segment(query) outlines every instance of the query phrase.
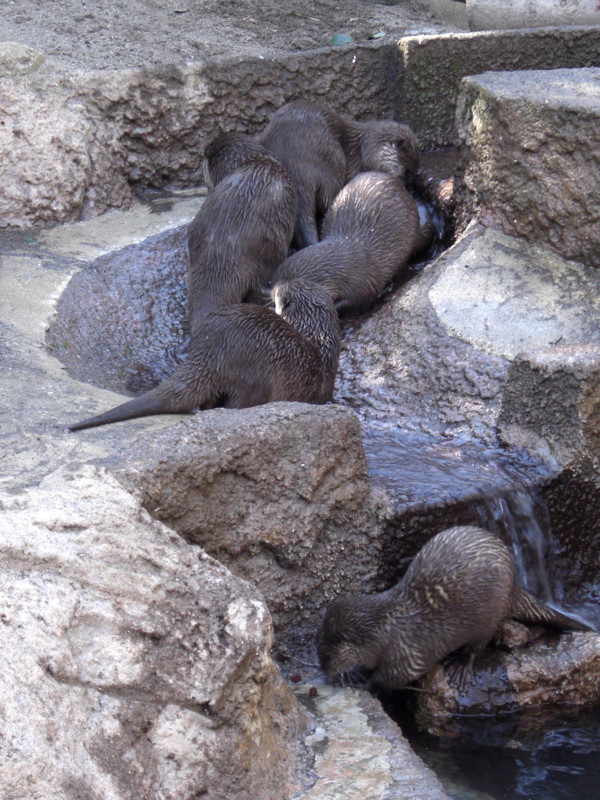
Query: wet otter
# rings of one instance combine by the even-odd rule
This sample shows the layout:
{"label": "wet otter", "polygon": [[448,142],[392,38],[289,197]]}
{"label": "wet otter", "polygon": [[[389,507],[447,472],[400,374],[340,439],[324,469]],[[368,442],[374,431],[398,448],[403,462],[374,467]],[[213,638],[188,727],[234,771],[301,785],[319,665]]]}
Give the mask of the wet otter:
{"label": "wet otter", "polygon": [[318,636],[318,650],[322,667],[332,679],[360,667],[371,672],[370,684],[389,690],[397,689],[418,678],[446,656],[459,648],[467,648],[468,662],[453,671],[451,678],[461,689],[472,679],[472,661],[491,638],[502,621],[509,617],[564,629],[587,630],[591,628],[541,603],[516,583],[514,567],[510,552],[498,537],[481,528],[467,526],[451,528],[436,535],[421,549],[400,581],[385,593],[341,599],[328,608]]}
{"label": "wet otter", "polygon": [[165,380],[152,390],[104,413],[70,426],[71,431],[153,414],[182,413],[217,407],[238,408],[285,400],[320,404],[331,399],[339,352],[340,334],[337,314],[328,292],[320,286],[299,280],[277,284],[272,291],[275,309],[249,304],[239,304],[211,312],[197,328],[186,360]]}
{"label": "wet otter", "polygon": [[392,120],[355,121],[337,114],[327,108],[308,101],[294,101],[283,106],[273,114],[266,128],[258,136],[258,141],[277,156],[290,175],[297,189],[298,207],[294,236],[295,247],[301,248],[318,243],[318,222],[343,186],[361,171],[380,171],[394,175],[403,180],[410,180],[419,167],[419,149],[415,134],[409,126]]}
{"label": "wet otter", "polygon": [[287,280],[297,277],[320,283],[330,291],[339,313],[368,307],[379,295],[398,270],[405,264],[415,247],[419,229],[419,215],[415,202],[398,178],[379,172],[366,172],[358,175],[343,188],[334,200],[323,221],[323,239],[316,244],[298,251],[286,259],[275,271],[274,280]]}
{"label": "wet otter", "polygon": [[286,257],[292,237],[296,212],[296,196],[291,180],[277,158],[251,137],[240,133],[228,133],[217,138],[206,147],[204,166],[208,182],[215,185],[187,230],[190,259],[188,274],[188,303],[190,330],[192,337],[206,314],[216,309],[245,301],[262,302],[262,286],[269,283],[276,267]]}

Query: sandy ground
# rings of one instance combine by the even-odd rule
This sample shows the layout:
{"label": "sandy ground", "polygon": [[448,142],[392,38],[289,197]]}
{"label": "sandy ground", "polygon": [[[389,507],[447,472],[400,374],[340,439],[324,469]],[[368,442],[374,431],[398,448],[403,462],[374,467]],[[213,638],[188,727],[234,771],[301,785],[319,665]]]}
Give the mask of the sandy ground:
{"label": "sandy ground", "polygon": [[443,32],[457,29],[438,21],[429,13],[424,0],[344,0],[340,3],[333,0],[54,0],[4,0],[0,17],[0,41],[20,42],[41,51],[50,63],[63,68],[120,68],[161,63],[179,63],[223,56],[270,54],[279,51],[295,51],[327,46],[335,34],[350,35],[356,41],[367,41],[373,38],[392,41],[400,35]]}

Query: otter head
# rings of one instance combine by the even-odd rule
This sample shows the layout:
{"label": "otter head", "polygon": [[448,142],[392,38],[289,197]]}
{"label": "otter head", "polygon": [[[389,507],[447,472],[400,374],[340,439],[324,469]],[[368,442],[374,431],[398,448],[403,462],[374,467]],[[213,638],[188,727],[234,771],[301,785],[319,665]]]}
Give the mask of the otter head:
{"label": "otter head", "polygon": [[313,316],[317,310],[324,311],[338,319],[330,292],[322,285],[308,281],[302,278],[294,278],[286,281],[278,282],[273,288],[271,294],[275,307],[275,311],[293,324],[295,319]]}
{"label": "otter head", "polygon": [[204,152],[203,165],[204,178],[208,187],[212,188],[218,183],[233,172],[242,168],[251,162],[261,163],[267,160],[273,160],[272,156],[253,136],[238,132],[230,132],[221,135],[209,143]]}
{"label": "otter head", "polygon": [[351,680],[355,675],[366,676],[377,668],[380,655],[378,614],[372,604],[372,597],[367,595],[339,600],[328,608],[317,636],[317,648],[321,667],[330,680],[343,681],[345,675]]}
{"label": "otter head", "polygon": [[361,158],[364,171],[375,171],[388,173],[408,182],[413,180],[419,167],[419,147],[415,134],[409,126],[392,120],[377,120],[363,123],[364,127],[361,137]]}

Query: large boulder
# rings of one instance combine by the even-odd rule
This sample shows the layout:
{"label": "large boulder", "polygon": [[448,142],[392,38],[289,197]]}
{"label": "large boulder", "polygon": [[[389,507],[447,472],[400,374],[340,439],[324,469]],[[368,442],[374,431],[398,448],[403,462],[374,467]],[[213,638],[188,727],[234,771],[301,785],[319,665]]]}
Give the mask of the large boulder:
{"label": "large boulder", "polygon": [[260,587],[273,617],[278,645],[304,648],[312,644],[323,608],[340,593],[372,590],[380,556],[379,536],[385,503],[373,495],[368,477],[359,423],[353,412],[335,405],[318,406],[296,403],[280,403],[235,411],[219,409],[200,413],[190,419],[138,440],[111,463],[116,475],[130,490],[138,492],[142,503],[151,514],[179,532],[188,542],[197,543],[235,573]]}
{"label": "large boulder", "polygon": [[64,468],[48,476],[38,488],[4,495],[0,500],[2,668],[2,738],[5,757],[0,764],[2,796],[64,800],[84,796],[117,800],[149,798],[270,798],[278,800],[293,793],[301,760],[296,748],[307,721],[269,657],[272,632],[268,610],[256,591],[196,547],[192,547],[147,514],[116,480],[95,466]]}

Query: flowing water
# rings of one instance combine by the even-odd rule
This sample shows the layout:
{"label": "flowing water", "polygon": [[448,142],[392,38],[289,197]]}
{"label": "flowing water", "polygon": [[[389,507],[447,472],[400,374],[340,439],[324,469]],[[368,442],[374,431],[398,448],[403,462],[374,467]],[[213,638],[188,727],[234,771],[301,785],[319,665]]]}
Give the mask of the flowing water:
{"label": "flowing water", "polygon": [[[495,716],[454,718],[451,736],[437,737],[419,730],[407,706],[406,691],[381,698],[389,714],[398,722],[416,752],[436,772],[449,795],[457,800],[592,800],[600,796],[600,707],[569,707],[545,708]],[[401,508],[419,507],[434,502],[451,510],[454,504],[468,507],[467,521],[495,531],[512,548],[519,582],[541,599],[555,605],[560,586],[556,587],[552,567],[554,551],[549,515],[536,485],[548,477],[542,466],[519,454],[511,454],[466,442],[449,442],[387,432],[366,430],[364,442],[372,481],[385,487]]]}

